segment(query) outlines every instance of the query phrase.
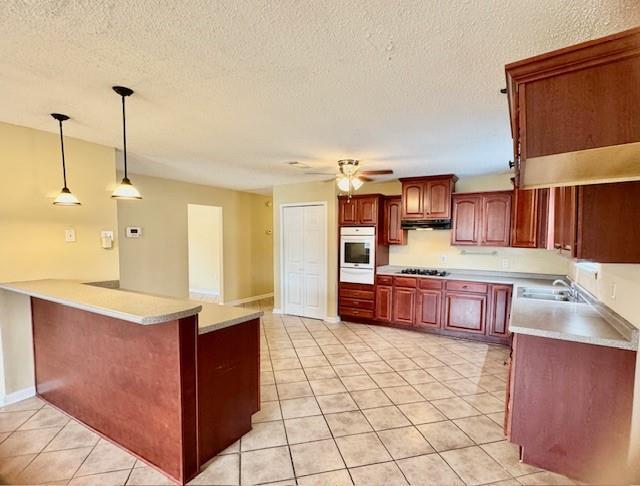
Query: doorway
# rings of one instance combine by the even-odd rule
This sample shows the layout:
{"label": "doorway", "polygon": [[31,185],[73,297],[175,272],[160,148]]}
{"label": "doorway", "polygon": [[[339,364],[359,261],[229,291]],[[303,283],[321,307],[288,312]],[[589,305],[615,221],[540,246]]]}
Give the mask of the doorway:
{"label": "doorway", "polygon": [[222,207],[204,205],[188,204],[188,254],[189,292],[190,298],[218,303],[223,301],[223,222]]}
{"label": "doorway", "polygon": [[289,204],[281,206],[281,252],[282,258],[281,277],[283,313],[318,319],[326,318],[327,284],[327,210],[326,203]]}

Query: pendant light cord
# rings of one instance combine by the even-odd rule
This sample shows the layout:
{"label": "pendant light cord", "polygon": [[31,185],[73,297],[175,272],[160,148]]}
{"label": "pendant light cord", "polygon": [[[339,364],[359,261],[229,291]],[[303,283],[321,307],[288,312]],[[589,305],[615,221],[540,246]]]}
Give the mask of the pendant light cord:
{"label": "pendant light cord", "polygon": [[66,171],[65,155],[63,133],[62,120],[57,120],[59,121],[60,135],[61,147],[62,157],[63,179],[64,184],[64,188],[67,188]]}
{"label": "pendant light cord", "polygon": [[123,129],[123,140],[124,162],[124,178],[127,179],[127,156],[126,133],[126,126],[125,103],[125,96],[122,96],[122,107]]}

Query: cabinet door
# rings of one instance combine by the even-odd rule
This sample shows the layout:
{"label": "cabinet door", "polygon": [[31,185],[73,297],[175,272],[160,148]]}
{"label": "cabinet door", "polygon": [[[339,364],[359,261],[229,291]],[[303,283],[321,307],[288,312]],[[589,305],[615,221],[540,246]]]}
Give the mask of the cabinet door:
{"label": "cabinet door", "polygon": [[376,288],[376,295],[375,318],[382,321],[390,322],[392,319],[392,286],[378,285]]}
{"label": "cabinet door", "polygon": [[420,182],[410,183],[403,183],[402,190],[402,219],[414,219],[419,220],[425,217],[424,203],[425,201],[425,188],[426,186],[424,182]]}
{"label": "cabinet door", "polygon": [[490,194],[483,197],[481,246],[509,246],[510,239],[511,219],[511,193],[502,193],[500,194]]}
{"label": "cabinet door", "polygon": [[563,242],[563,222],[562,220],[563,216],[564,194],[564,188],[560,187],[555,187],[553,190],[553,198],[554,202],[553,204],[554,222],[553,226],[554,232],[554,248],[558,249],[562,248]]}
{"label": "cabinet door", "polygon": [[453,196],[453,229],[451,234],[453,245],[478,245],[480,240],[481,200],[480,196]]}
{"label": "cabinet door", "polygon": [[357,209],[357,215],[358,223],[362,225],[377,225],[378,217],[377,202],[377,198],[373,197],[371,198],[360,198],[356,199]]}
{"label": "cabinet door", "polygon": [[406,244],[406,232],[408,231],[401,228],[401,219],[402,205],[400,197],[389,198],[385,199],[385,212],[383,233],[384,237],[384,244],[391,245],[402,245]]}
{"label": "cabinet door", "polygon": [[415,326],[433,327],[439,327],[441,319],[441,310],[442,292],[438,290],[433,290],[417,289]]}
{"label": "cabinet door", "polygon": [[393,287],[393,308],[392,313],[394,322],[402,324],[408,324],[410,325],[414,323],[415,305],[416,290],[411,288]]}
{"label": "cabinet door", "polygon": [[511,243],[511,247],[530,248],[536,248],[538,244],[537,230],[538,226],[538,190],[519,190],[514,190],[512,238]]}
{"label": "cabinet door", "polygon": [[346,225],[346,226],[358,224],[357,209],[357,204],[356,199],[340,198],[339,201],[339,223],[341,226]]}
{"label": "cabinet door", "polygon": [[509,333],[508,326],[511,302],[512,286],[508,285],[492,285],[490,289],[490,307],[488,329],[488,334],[499,337],[507,337]]}
{"label": "cabinet door", "polygon": [[443,319],[444,328],[453,331],[461,331],[481,334],[485,333],[486,314],[487,296],[480,294],[474,294],[458,292],[447,292],[445,295],[445,307]]}
{"label": "cabinet door", "polygon": [[424,207],[426,216],[426,219],[449,219],[451,216],[451,181],[449,179],[440,181],[436,180],[427,182],[426,186]]}
{"label": "cabinet door", "polygon": [[575,248],[576,229],[577,207],[577,195],[576,186],[570,187],[563,187],[564,197],[563,195],[562,218],[562,249],[573,252]]}

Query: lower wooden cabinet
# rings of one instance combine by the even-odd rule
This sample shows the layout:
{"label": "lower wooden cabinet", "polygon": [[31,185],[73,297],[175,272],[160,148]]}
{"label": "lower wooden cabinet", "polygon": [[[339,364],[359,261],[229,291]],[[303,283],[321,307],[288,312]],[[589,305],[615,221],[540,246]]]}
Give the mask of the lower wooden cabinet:
{"label": "lower wooden cabinet", "polygon": [[510,333],[508,327],[512,290],[511,285],[429,278],[419,278],[411,276],[378,276],[376,280],[375,293],[375,306],[361,300],[356,308],[354,301],[369,295],[360,293],[350,298],[340,298],[341,311],[356,312],[356,317],[364,317],[369,313],[373,314],[373,320],[382,323],[389,323],[463,337],[466,335],[474,339],[506,344],[510,341]]}
{"label": "lower wooden cabinet", "polygon": [[386,322],[391,322],[392,318],[392,309],[393,287],[388,285],[376,285],[376,294],[375,319]]}
{"label": "lower wooden cabinet", "polygon": [[346,318],[353,317],[360,319],[373,319],[375,314],[375,286],[366,284],[344,283],[339,283],[339,296],[338,307],[339,315]]}
{"label": "lower wooden cabinet", "polygon": [[414,321],[416,293],[416,288],[394,287],[393,290],[393,309],[392,313],[394,322],[401,324],[413,325]]}
{"label": "lower wooden cabinet", "polygon": [[442,292],[439,290],[418,289],[416,295],[416,306],[415,325],[419,327],[429,327],[436,328],[440,327],[441,317],[441,312]]}
{"label": "lower wooden cabinet", "polygon": [[488,334],[499,337],[507,337],[509,332],[508,327],[512,294],[512,285],[492,285],[490,289],[489,302]]}
{"label": "lower wooden cabinet", "polygon": [[487,294],[482,294],[466,293],[454,291],[447,291],[445,294],[445,300],[443,318],[443,328],[453,331],[461,331],[481,334],[485,333],[487,303]]}

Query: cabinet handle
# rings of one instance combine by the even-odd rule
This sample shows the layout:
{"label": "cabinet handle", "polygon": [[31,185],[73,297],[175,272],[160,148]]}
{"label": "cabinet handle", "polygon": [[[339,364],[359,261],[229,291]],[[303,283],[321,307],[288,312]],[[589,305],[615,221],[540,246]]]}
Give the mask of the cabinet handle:
{"label": "cabinet handle", "polygon": [[515,165],[514,161],[509,161],[508,164],[509,168],[512,169],[516,166]]}
{"label": "cabinet handle", "polygon": [[463,285],[462,287],[463,289],[467,289],[468,287],[468,285]]}

